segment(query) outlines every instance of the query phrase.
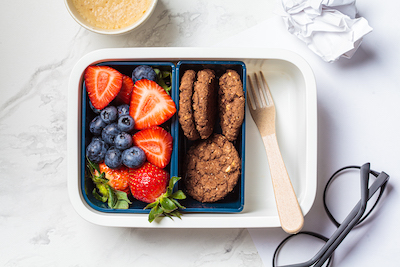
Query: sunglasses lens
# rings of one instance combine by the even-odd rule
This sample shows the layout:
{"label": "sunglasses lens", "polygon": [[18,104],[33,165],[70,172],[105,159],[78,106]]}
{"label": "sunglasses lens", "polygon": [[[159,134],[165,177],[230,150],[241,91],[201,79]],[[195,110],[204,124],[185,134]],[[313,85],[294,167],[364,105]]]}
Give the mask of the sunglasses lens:
{"label": "sunglasses lens", "polygon": [[[282,266],[302,263],[308,261],[314,257],[320,249],[324,246],[327,239],[324,237],[318,237],[317,234],[305,232],[298,233],[300,234],[290,236],[282,243],[276,252],[274,260],[276,266]],[[322,265],[323,266],[327,267],[329,260]],[[306,246],[303,244],[307,244]]]}
{"label": "sunglasses lens", "polygon": [[[346,218],[354,207],[361,199],[360,180],[360,170],[353,168],[341,171],[331,178],[329,186],[327,186],[324,196],[324,203],[328,214],[337,227]],[[367,203],[367,208],[364,214],[367,215],[374,206],[378,199],[380,190],[375,193]],[[376,177],[370,173],[369,176],[369,186],[375,181]]]}

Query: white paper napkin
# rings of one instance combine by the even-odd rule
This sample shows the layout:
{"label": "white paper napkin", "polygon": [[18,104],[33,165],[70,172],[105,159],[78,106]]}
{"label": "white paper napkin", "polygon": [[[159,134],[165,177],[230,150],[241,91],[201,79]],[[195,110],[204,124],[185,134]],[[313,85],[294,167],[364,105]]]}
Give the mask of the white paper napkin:
{"label": "white paper napkin", "polygon": [[351,58],[361,43],[363,36],[372,31],[372,29],[368,24],[367,20],[362,17],[355,18],[357,12],[355,4],[355,0],[280,0],[277,7],[276,13],[282,17],[289,32],[293,34],[306,43],[309,49],[321,57],[324,61],[329,62],[335,61],[340,57]]}

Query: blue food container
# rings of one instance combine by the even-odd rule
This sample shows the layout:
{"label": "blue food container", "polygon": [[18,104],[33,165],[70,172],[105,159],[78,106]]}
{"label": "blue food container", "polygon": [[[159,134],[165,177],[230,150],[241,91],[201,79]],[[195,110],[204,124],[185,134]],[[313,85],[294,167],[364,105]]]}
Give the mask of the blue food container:
{"label": "blue food container", "polygon": [[[149,213],[150,209],[144,210],[144,207],[148,204],[131,198],[132,203],[128,209],[112,209],[108,207],[107,203],[104,203],[93,196],[92,191],[94,189],[94,185],[90,178],[85,180],[85,164],[81,164],[81,176],[80,174],[82,195],[89,206],[98,211],[108,213]],[[176,87],[175,74],[175,65],[171,62],[146,62],[124,61],[106,61],[95,64],[98,65],[105,65],[113,68],[125,75],[131,77],[133,69],[140,65],[147,65],[165,71],[171,71],[171,96],[176,105],[178,104],[178,91]],[[92,110],[89,104],[89,99],[86,90],[85,84],[83,84],[82,97],[82,114],[81,153],[81,162],[85,162],[85,155],[86,147],[91,140],[92,136],[89,130],[89,124],[96,115]],[[179,136],[177,115],[174,115],[171,119],[162,125],[162,127],[170,132],[173,138],[173,150],[170,162],[166,169],[170,174],[172,176],[178,176],[178,142]]]}
{"label": "blue food container", "polygon": [[[187,198],[180,203],[186,207],[185,212],[206,212],[229,213],[243,211],[244,203],[245,167],[245,121],[244,121],[237,139],[233,143],[241,159],[241,174],[237,184],[232,192],[228,194],[225,198],[219,201],[211,203],[202,203],[187,195]],[[240,76],[243,84],[244,94],[246,98],[246,67],[244,63],[240,61],[194,61],[178,61],[176,68],[176,80],[177,92],[179,87],[181,79],[185,71],[190,69],[196,71],[196,72],[203,69],[211,69],[215,72],[217,80],[229,69],[235,70]],[[184,135],[181,128],[179,126],[178,175],[184,179],[184,160],[188,150],[193,143],[193,141],[188,140]],[[218,119],[213,131],[216,133],[221,133]],[[181,190],[185,191],[184,183],[180,182],[178,186]],[[179,99],[175,102],[179,104]]]}

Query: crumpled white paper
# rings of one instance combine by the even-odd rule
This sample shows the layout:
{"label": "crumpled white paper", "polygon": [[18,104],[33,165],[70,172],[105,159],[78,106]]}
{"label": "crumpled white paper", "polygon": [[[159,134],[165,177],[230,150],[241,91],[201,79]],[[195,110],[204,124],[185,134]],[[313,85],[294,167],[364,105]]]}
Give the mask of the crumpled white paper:
{"label": "crumpled white paper", "polygon": [[306,43],[309,48],[327,62],[335,62],[339,57],[351,58],[361,43],[363,36],[372,31],[372,29],[368,24],[367,20],[362,17],[355,18],[357,12],[355,4],[355,0],[280,0],[276,13],[282,17],[286,25],[289,32],[293,34]]}

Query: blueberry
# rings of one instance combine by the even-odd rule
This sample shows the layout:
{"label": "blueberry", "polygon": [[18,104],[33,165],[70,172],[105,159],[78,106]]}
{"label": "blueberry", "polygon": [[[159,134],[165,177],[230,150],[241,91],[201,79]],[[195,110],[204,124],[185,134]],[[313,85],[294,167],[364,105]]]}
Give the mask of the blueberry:
{"label": "blueberry", "polygon": [[97,137],[95,137],[87,147],[86,150],[86,155],[90,161],[94,162],[95,163],[99,163],[103,161],[105,157],[106,152],[108,147],[106,143]]}
{"label": "blueberry", "polygon": [[124,115],[119,118],[117,123],[118,129],[125,132],[129,132],[133,130],[135,123],[134,124],[134,119],[129,115]]}
{"label": "blueberry", "polygon": [[98,109],[94,107],[91,101],[89,101],[89,105],[92,110],[95,114],[100,114],[101,110]]}
{"label": "blueberry", "polygon": [[118,106],[117,105],[118,117],[125,115],[129,115],[129,105],[127,104],[123,104]]}
{"label": "blueberry", "polygon": [[134,83],[139,80],[144,79],[153,80],[151,81],[156,81],[156,78],[157,76],[155,72],[150,66],[146,65],[140,65],[134,69],[132,73],[132,79]]}
{"label": "blueberry", "polygon": [[91,140],[91,142],[96,141],[103,141],[101,137],[99,136],[93,136]]}
{"label": "blueberry", "polygon": [[114,140],[114,144],[117,149],[124,150],[132,146],[132,136],[129,134],[125,132],[122,132],[117,135],[116,136]]}
{"label": "blueberry", "polygon": [[104,142],[105,146],[106,146],[107,150],[109,147],[109,146],[106,142],[105,143],[104,140],[100,137],[102,136],[93,136],[91,140],[91,142],[98,141],[99,141]]}
{"label": "blueberry", "polygon": [[121,131],[118,129],[117,124],[118,123],[113,123],[105,126],[101,134],[102,135],[102,139],[108,144],[110,145],[114,145],[114,140],[116,135],[118,135]]}
{"label": "blueberry", "polygon": [[142,166],[145,162],[146,160],[146,156],[143,150],[137,146],[133,146],[133,147],[127,149],[122,152],[122,163],[126,166],[130,168],[138,168]]}
{"label": "blueberry", "polygon": [[118,149],[114,147],[110,147],[107,151],[105,155],[104,162],[108,167],[114,169],[119,168],[122,164],[122,152]]}
{"label": "blueberry", "polygon": [[100,116],[103,121],[108,124],[109,124],[117,120],[118,116],[118,112],[116,107],[112,106],[108,106],[101,111]]}
{"label": "blueberry", "polygon": [[103,128],[107,126],[107,124],[99,117],[101,116],[96,116],[90,123],[89,128],[90,132],[95,135],[100,135],[102,132]]}

